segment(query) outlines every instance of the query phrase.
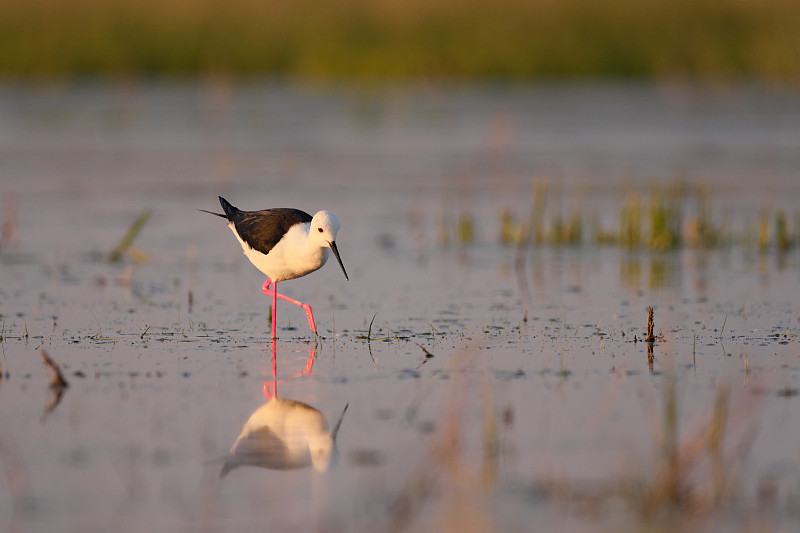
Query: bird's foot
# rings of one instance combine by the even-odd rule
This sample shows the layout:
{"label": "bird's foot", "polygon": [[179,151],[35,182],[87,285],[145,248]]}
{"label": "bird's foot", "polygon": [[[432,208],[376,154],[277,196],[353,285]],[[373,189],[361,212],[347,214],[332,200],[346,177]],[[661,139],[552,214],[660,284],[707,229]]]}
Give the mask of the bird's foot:
{"label": "bird's foot", "polygon": [[301,306],[304,310],[308,319],[309,325],[313,333],[317,336],[317,332],[314,319],[312,310],[310,305],[306,304],[301,304]]}

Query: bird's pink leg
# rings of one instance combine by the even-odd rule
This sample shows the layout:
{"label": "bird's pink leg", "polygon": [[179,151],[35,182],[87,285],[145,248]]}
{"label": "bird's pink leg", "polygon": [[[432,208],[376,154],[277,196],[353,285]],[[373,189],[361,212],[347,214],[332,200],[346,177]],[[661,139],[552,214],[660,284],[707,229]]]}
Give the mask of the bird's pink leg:
{"label": "bird's pink leg", "polygon": [[263,392],[268,401],[270,400],[278,395],[277,384],[278,386],[277,373],[277,369],[276,344],[274,338],[271,343],[272,347],[272,362],[273,378],[272,382],[266,381],[263,384]]}
{"label": "bird's pink leg", "polygon": [[274,285],[274,289],[269,288],[272,282],[268,277],[262,286],[263,292],[267,295],[273,295],[272,311],[271,338],[273,341],[273,347],[274,345],[274,341],[277,337],[276,336],[276,329],[277,293],[277,281]]}
{"label": "bird's pink leg", "polygon": [[272,314],[271,337],[273,341],[273,346],[277,336],[276,337],[277,311],[277,282],[275,282],[273,286],[273,295]]}
{"label": "bird's pink leg", "polygon": [[269,285],[273,283],[268,277],[262,287],[263,292],[267,295],[273,295],[273,309],[272,314],[273,320],[272,329],[273,327],[272,338],[276,339],[275,320],[276,314],[275,310],[276,306],[276,298],[280,298],[286,301],[301,307],[305,311],[309,324],[310,328],[315,335],[317,334],[313,313],[310,305],[304,303],[277,292],[277,282],[275,282],[271,290]]}
{"label": "bird's pink leg", "polygon": [[289,377],[294,378],[311,374],[314,364],[316,357],[316,345],[310,350],[309,355],[308,360],[307,360],[305,369]]}

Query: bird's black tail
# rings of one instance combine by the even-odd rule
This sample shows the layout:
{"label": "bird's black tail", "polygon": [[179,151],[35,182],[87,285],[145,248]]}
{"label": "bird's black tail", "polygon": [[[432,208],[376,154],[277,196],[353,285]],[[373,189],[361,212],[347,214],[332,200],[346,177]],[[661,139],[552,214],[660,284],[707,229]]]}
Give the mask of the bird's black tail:
{"label": "bird's black tail", "polygon": [[222,214],[223,213],[218,213],[202,209],[198,209],[198,211],[204,212],[210,214],[224,218],[227,218],[226,215]]}
{"label": "bird's black tail", "polygon": [[219,199],[221,205],[224,211],[226,217],[229,221],[233,221],[234,217],[239,211],[239,209],[230,204],[227,200],[220,196]]}
{"label": "bird's black tail", "polygon": [[234,216],[239,212],[239,209],[230,204],[230,203],[221,196],[219,197],[220,203],[225,213],[226,214],[218,213],[202,209],[197,210],[203,212],[227,219],[232,222]]}

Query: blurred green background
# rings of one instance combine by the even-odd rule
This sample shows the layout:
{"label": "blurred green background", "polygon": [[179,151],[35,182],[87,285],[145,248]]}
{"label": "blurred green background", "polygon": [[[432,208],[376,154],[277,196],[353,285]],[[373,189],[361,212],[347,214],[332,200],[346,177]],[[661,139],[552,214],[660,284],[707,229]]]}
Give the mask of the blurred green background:
{"label": "blurred green background", "polygon": [[279,75],[321,78],[354,77],[465,77],[528,78],[532,77],[745,78],[780,81],[800,80],[800,2],[793,0],[0,0],[0,76],[167,75]]}

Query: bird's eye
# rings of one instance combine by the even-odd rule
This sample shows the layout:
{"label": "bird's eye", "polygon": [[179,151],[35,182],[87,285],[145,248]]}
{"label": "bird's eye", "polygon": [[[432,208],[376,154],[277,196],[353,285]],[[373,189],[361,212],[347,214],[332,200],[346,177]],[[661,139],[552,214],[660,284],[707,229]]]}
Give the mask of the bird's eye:
{"label": "bird's eye", "polygon": [[323,228],[319,227],[318,230],[318,232],[322,233],[324,231]]}

